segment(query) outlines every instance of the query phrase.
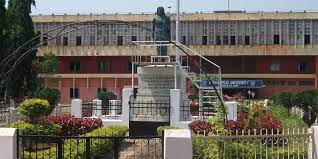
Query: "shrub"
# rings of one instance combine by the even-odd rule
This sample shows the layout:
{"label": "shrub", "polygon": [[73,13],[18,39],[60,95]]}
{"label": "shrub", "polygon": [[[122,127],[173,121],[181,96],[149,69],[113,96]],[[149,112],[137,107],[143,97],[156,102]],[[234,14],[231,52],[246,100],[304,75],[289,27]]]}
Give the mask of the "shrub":
{"label": "shrub", "polygon": [[301,108],[304,112],[303,121],[309,126],[311,126],[315,121],[318,116],[318,90],[316,89],[309,89],[311,90],[306,90],[300,93],[297,93],[295,96],[295,105],[296,105]]}
{"label": "shrub", "polygon": [[61,128],[57,125],[55,124],[39,123],[41,122],[35,123],[31,123],[24,121],[20,121],[13,123],[8,127],[15,128],[16,128],[20,130],[23,134],[32,135],[57,135],[61,132]]}
{"label": "shrub", "polygon": [[272,96],[271,99],[272,100],[274,105],[281,105],[288,109],[288,114],[290,111],[290,110],[294,105],[294,101],[295,95],[293,93],[285,92],[281,92],[283,93],[279,93]]}
{"label": "shrub", "polygon": [[[86,146],[85,140],[72,139],[68,139],[63,143],[65,148],[63,152],[63,158],[74,159],[81,158],[81,159],[86,157],[85,144]],[[100,128],[96,130],[95,130],[90,133],[85,134],[85,136],[100,137],[118,137],[125,136],[128,131],[128,128],[124,126],[109,126],[107,127]],[[104,152],[110,151],[113,147],[113,141],[111,140],[102,140],[92,139],[91,142],[90,146],[91,150],[91,156],[89,157],[95,158],[100,155]],[[26,151],[25,154],[25,159],[45,158],[57,158],[56,153],[57,155],[57,148],[53,147],[49,149],[36,152],[30,152]]]}
{"label": "shrub", "polygon": [[30,99],[23,101],[20,105],[19,103],[18,110],[19,112],[24,115],[31,119],[32,121],[35,120],[35,119],[45,115],[50,110],[49,103],[47,100],[37,99]]}
{"label": "shrub", "polygon": [[54,109],[58,102],[60,97],[60,93],[61,94],[59,90],[58,89],[46,88],[44,89],[42,89],[36,92],[36,97],[38,98],[47,100],[49,102],[50,108],[46,114],[44,115],[50,115]]}
{"label": "shrub", "polygon": [[162,134],[164,130],[175,129],[179,129],[179,128],[172,126],[161,126],[157,128],[157,132],[158,136],[162,136],[164,134]]}
{"label": "shrub", "polygon": [[59,125],[61,128],[61,135],[64,136],[68,136],[81,135],[90,132],[103,126],[101,119],[86,118],[80,119],[82,118],[76,118],[69,115],[64,115],[60,116],[47,116],[42,118],[41,120],[46,123],[50,123]]}
{"label": "shrub", "polygon": [[223,148],[219,146],[219,145],[218,141],[205,137],[207,136],[199,135],[193,135],[192,138],[193,153],[195,158],[214,159],[222,158],[221,157]]}
{"label": "shrub", "polygon": [[236,131],[238,131],[238,134],[241,134],[243,130],[247,130],[245,131],[247,134],[248,130],[251,130],[254,135],[255,132],[255,136],[257,134],[263,133],[263,135],[266,131],[271,132],[273,129],[273,133],[278,133],[282,132],[282,124],[280,120],[272,114],[273,113],[269,110],[264,109],[262,105],[256,105],[252,108],[250,113],[245,112],[241,110],[238,114],[238,120],[236,121],[230,121],[232,120],[227,121],[225,125],[228,130],[231,131],[232,134],[236,134]]}
{"label": "shrub", "polygon": [[188,126],[191,131],[196,134],[208,135],[208,134],[213,132],[212,125],[212,124],[206,121],[195,121],[191,123]]}
{"label": "shrub", "polygon": [[102,90],[98,93],[98,99],[101,100],[102,100],[102,105],[104,106],[108,106],[109,105],[109,101],[111,98],[110,94]]}
{"label": "shrub", "polygon": [[285,107],[281,106],[271,106],[267,108],[272,111],[273,115],[279,119],[282,123],[283,127],[285,130],[289,128],[291,129],[296,128],[303,128],[307,126],[301,118],[296,115],[291,113],[289,114],[288,115],[288,111]]}

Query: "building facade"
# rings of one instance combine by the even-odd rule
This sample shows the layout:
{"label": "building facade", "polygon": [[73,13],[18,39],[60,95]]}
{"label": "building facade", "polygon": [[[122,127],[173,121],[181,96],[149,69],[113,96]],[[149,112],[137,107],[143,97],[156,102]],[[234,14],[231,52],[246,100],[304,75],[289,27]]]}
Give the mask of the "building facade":
{"label": "building facade", "polygon": [[[222,78],[229,80],[263,80],[264,86],[255,90],[258,97],[265,98],[277,92],[284,91],[300,91],[305,89],[318,87],[318,13],[312,12],[273,12],[269,13],[259,12],[255,13],[237,12],[233,13],[216,12],[212,13],[182,13],[180,19],[180,42],[206,57],[222,67]],[[44,33],[55,28],[74,23],[73,28],[77,28],[78,30],[67,33],[42,45],[38,50],[38,56],[41,57],[49,53],[55,54],[59,60],[58,74],[51,75],[47,85],[61,89],[61,103],[70,103],[72,98],[80,98],[87,101],[96,98],[98,90],[105,89],[112,92],[120,97],[123,87],[131,85],[132,58],[136,53],[146,57],[156,54],[155,50],[146,50],[141,53],[134,50],[131,41],[153,41],[153,36],[151,32],[132,26],[137,25],[152,28],[152,20],[156,14],[119,14],[81,15],[61,15],[33,16],[35,30]],[[109,20],[118,20],[128,22],[133,25],[102,24]],[[59,32],[59,29],[42,36],[41,39],[45,41]],[[86,21],[94,21],[101,24],[89,28],[90,23],[80,23]],[[171,28],[175,28],[175,16],[171,14],[172,20]],[[175,30],[171,31],[171,37],[175,40]],[[168,54],[174,55],[173,48]],[[224,90],[231,92],[232,90]]]}

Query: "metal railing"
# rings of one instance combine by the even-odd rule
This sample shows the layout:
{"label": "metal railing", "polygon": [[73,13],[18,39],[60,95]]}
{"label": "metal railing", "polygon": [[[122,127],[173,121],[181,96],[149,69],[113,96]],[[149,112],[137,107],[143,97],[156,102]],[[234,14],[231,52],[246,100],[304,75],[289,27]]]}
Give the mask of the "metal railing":
{"label": "metal railing", "polygon": [[128,159],[126,158],[135,159],[158,159],[162,158],[163,154],[163,143],[162,137],[155,136],[151,137],[128,137],[106,136],[108,137],[102,136],[93,137],[89,136],[71,137],[56,136],[20,135],[18,136],[18,140],[21,145],[17,147],[18,149],[18,158],[29,159],[75,159],[79,158],[84,159],[100,159],[104,158],[115,159]]}
{"label": "metal railing", "polygon": [[[151,100],[136,100],[133,95],[132,97],[131,95],[129,103],[130,109],[130,121],[155,121],[166,122],[170,122],[170,96],[155,96],[158,98],[158,97],[167,98],[167,100],[159,100],[161,99]],[[152,97],[150,96],[137,96],[140,97]]]}
{"label": "metal railing", "polygon": [[274,130],[263,133],[258,134],[254,134],[255,131],[248,131],[248,135],[246,132],[237,132],[233,134],[245,134],[243,135],[231,135],[219,134],[206,136],[196,135],[192,136],[193,144],[194,154],[193,158],[198,159],[245,159],[243,158],[252,159],[307,159],[312,137],[312,133],[308,132],[307,133],[307,129],[295,129],[291,130],[286,130],[275,134]]}
{"label": "metal railing", "polygon": [[101,117],[100,115],[99,117],[111,119],[118,119],[122,117],[122,101],[118,100],[110,100],[108,105],[103,104],[101,105],[97,105],[97,103],[89,102],[84,102],[82,105],[82,111],[83,117],[89,117],[96,116],[96,114],[100,114],[97,112],[100,112]]}

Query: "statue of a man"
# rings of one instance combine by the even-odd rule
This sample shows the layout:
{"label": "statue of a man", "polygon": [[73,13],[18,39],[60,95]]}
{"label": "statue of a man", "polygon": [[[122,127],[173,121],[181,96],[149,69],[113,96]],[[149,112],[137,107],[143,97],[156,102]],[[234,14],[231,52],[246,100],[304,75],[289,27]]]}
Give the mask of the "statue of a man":
{"label": "statue of a man", "polygon": [[[157,16],[153,21],[153,30],[154,30],[156,34],[153,34],[154,41],[158,44],[166,44],[168,43],[166,42],[171,40],[171,36],[170,32],[171,28],[171,21],[169,16],[166,16],[165,12],[163,7],[158,7],[157,10]],[[167,46],[158,46],[157,49],[157,55],[160,56],[167,56],[168,54]],[[158,41],[160,41],[167,41],[164,43]]]}

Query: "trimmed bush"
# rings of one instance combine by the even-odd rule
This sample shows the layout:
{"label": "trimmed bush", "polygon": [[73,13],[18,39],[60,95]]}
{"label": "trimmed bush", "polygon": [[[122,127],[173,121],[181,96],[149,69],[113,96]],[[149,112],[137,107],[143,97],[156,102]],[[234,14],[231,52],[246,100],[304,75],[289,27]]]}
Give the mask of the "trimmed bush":
{"label": "trimmed bush", "polygon": [[49,103],[50,107],[46,113],[45,115],[50,115],[54,109],[58,102],[60,97],[60,93],[61,94],[59,89],[47,88],[43,89],[42,89],[36,92],[36,97],[38,98],[47,100]]}
{"label": "trimmed bush", "polygon": [[50,109],[49,102],[47,100],[37,99],[30,99],[23,101],[18,107],[18,112],[19,112],[24,115],[31,119],[32,121],[38,118],[43,116],[48,113]]}
{"label": "trimmed bush", "polygon": [[73,136],[85,134],[99,128],[103,126],[102,121],[101,119],[86,118],[80,119],[82,118],[76,118],[69,115],[63,115],[59,116],[47,116],[42,118],[41,120],[45,123],[56,124],[60,126],[61,128],[61,136]]}
{"label": "trimmed bush", "polygon": [[8,127],[15,128],[21,130],[19,131],[26,135],[57,135],[60,133],[61,129],[58,125],[54,124],[40,123],[29,123],[25,121],[20,121],[13,123]]}
{"label": "trimmed bush", "polygon": [[158,136],[162,136],[164,134],[162,134],[164,130],[175,129],[179,129],[179,128],[172,126],[161,126],[157,128],[157,132]]}
{"label": "trimmed bush", "polygon": [[[64,144],[65,150],[64,148],[63,158],[72,159],[78,159],[78,158],[82,159],[86,157],[85,144],[86,146],[85,140],[72,139],[69,139],[65,140]],[[85,136],[100,137],[118,137],[125,136],[128,131],[128,128],[124,126],[110,126],[106,127],[100,128],[90,133],[85,134]],[[104,140],[92,139],[90,144],[91,148],[91,158],[95,158],[102,154],[103,152],[107,152],[113,148],[113,141],[111,140]],[[37,158],[44,158],[42,159],[51,158],[56,158],[57,152],[57,148],[53,147],[49,149],[36,152],[31,152],[25,151],[25,159],[35,159],[37,154]]]}
{"label": "trimmed bush", "polygon": [[207,135],[208,135],[208,134],[213,132],[212,125],[212,124],[206,121],[195,121],[191,123],[188,126],[191,131],[196,134]]}
{"label": "trimmed bush", "polygon": [[250,130],[253,135],[256,135],[262,133],[264,134],[266,131],[269,132],[273,131],[274,134],[281,133],[282,131],[282,124],[280,120],[276,117],[274,116],[270,110],[264,109],[264,107],[260,105],[256,105],[251,109],[250,113],[249,113],[242,111],[239,112],[237,121],[233,121],[231,120],[227,121],[225,125],[228,130],[234,135],[236,134],[236,131],[238,131],[238,135],[242,133],[242,130],[247,130],[244,132],[248,133],[247,129],[248,130]]}

